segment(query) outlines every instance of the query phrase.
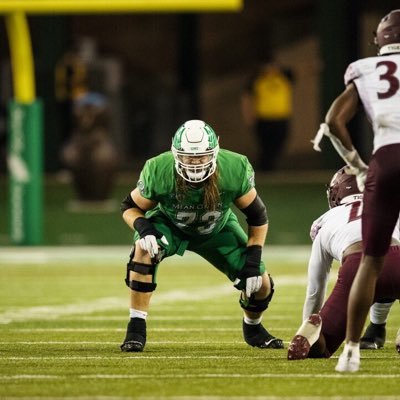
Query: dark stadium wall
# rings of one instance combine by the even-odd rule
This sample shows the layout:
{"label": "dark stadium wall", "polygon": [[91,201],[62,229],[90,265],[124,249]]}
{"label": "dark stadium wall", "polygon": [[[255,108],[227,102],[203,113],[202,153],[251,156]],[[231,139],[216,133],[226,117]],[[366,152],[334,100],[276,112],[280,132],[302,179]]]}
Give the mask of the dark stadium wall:
{"label": "dark stadium wall", "polygon": [[[256,158],[256,143],[252,133],[245,127],[240,111],[240,95],[261,50],[273,52],[279,62],[294,72],[294,114],[291,125],[291,134],[281,161],[280,168],[326,168],[325,156],[312,151],[310,142],[333,95],[342,90],[343,73],[347,62],[360,56],[374,55],[374,49],[368,46],[379,18],[390,9],[398,6],[396,1],[340,1],[285,0],[270,2],[263,0],[245,0],[242,13],[207,13],[198,15],[165,13],[159,14],[43,16],[30,17],[36,72],[38,94],[45,102],[46,171],[52,172],[62,167],[58,156],[65,136],[65,117],[57,112],[53,91],[55,62],[67,48],[68,38],[91,37],[97,45],[99,57],[118,72],[118,91],[111,96],[114,122],[112,133],[120,151],[123,168],[139,167],[145,159],[169,147],[171,134],[185,118],[202,118],[210,122],[221,135],[222,145],[247,154],[252,161]],[[0,26],[0,61],[1,65],[0,116],[0,171],[5,171],[6,111],[8,101],[11,95],[7,36],[1,19]],[[362,119],[359,129],[365,139],[359,144],[368,152],[368,126]],[[104,85],[107,80],[100,80]]]}

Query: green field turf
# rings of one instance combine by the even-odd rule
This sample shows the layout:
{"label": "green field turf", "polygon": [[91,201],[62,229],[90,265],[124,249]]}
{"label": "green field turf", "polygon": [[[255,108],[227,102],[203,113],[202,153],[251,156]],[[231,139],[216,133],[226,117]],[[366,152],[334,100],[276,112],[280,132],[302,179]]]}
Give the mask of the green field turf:
{"label": "green field turf", "polygon": [[[362,370],[355,374],[338,374],[333,370],[338,358],[322,360],[286,361],[287,350],[262,350],[249,347],[242,341],[241,330],[242,313],[238,303],[238,293],[224,277],[207,263],[191,253],[165,260],[159,270],[158,283],[148,320],[148,342],[144,353],[122,353],[119,349],[128,319],[128,291],[123,282],[128,247],[84,247],[12,248],[2,247],[0,255],[0,399],[80,399],[119,400],[131,398],[146,399],[214,400],[227,398],[244,400],[311,399],[399,399],[400,358],[394,349],[394,338],[400,323],[398,304],[394,306],[389,318],[387,342],[383,350],[362,352]],[[264,324],[271,332],[284,340],[286,347],[300,323],[306,283],[306,271],[309,247],[267,247],[264,252],[264,260],[277,285],[274,299],[264,317]],[[336,265],[331,278],[337,275]]]}

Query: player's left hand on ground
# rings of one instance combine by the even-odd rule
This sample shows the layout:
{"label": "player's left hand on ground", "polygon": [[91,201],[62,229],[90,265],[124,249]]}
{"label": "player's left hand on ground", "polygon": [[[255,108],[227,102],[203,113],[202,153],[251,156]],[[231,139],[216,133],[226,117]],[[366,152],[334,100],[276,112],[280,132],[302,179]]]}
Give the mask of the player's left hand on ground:
{"label": "player's left hand on ground", "polygon": [[261,246],[254,245],[247,248],[247,255],[245,265],[239,273],[234,283],[234,287],[239,290],[243,290],[248,298],[254,293],[258,292],[262,285],[262,278],[260,274],[260,270],[261,254],[262,250]]}

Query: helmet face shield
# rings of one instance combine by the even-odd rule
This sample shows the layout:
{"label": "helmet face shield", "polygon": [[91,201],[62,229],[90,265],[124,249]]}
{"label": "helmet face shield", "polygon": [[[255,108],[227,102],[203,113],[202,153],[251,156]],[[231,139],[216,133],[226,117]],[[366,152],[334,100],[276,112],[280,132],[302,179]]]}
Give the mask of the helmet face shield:
{"label": "helmet face shield", "polygon": [[176,151],[176,167],[178,174],[182,176],[186,180],[190,182],[201,182],[209,177],[213,173],[215,172],[216,163],[214,163],[213,158],[213,151],[210,152],[210,154],[196,155],[190,155]]}
{"label": "helmet face shield", "polygon": [[175,160],[175,169],[180,176],[187,181],[193,183],[203,182],[205,180],[215,172],[217,155],[219,150],[218,139],[211,127],[204,122],[199,120],[188,121],[179,128],[174,136],[171,149]]}

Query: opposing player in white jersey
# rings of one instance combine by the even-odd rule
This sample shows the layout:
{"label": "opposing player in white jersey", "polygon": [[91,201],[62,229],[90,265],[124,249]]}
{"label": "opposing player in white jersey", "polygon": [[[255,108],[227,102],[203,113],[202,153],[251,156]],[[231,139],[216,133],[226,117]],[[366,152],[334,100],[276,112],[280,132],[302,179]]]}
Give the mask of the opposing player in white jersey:
{"label": "opposing player in white jersey", "polygon": [[[307,319],[311,314],[318,313],[322,307],[326,295],[326,291],[331,268],[334,260],[341,262],[346,255],[361,250],[361,222],[362,200],[363,196],[358,189],[355,176],[347,173],[348,167],[344,167],[335,173],[327,189],[328,204],[330,209],[311,224],[310,234],[313,244],[308,266],[308,281],[306,297],[303,309],[303,321]],[[390,299],[380,299],[382,303],[374,303],[371,310],[371,315],[375,322],[370,324],[369,329],[371,333],[368,337],[371,341],[365,340],[364,348],[373,349],[383,346],[384,335],[376,337],[372,335],[375,325],[385,325],[387,317],[394,300]],[[399,227],[395,228],[394,237],[400,239]]]}
{"label": "opposing player in white jersey", "polygon": [[[308,267],[308,280],[307,293],[303,311],[303,323],[290,343],[288,350],[288,360],[294,360],[310,358],[330,357],[339,347],[343,341],[346,329],[347,303],[351,285],[358,268],[362,252],[361,231],[362,195],[359,191],[354,174],[347,174],[349,167],[344,167],[335,174],[330,183],[327,192],[330,209],[313,223],[310,234],[313,241],[312,250]],[[400,236],[398,225],[394,230],[389,253],[382,276],[378,281],[377,288],[374,299],[377,303],[389,298],[393,304],[394,299],[400,297]],[[341,262],[338,279],[327,301],[323,304],[331,266],[334,259]],[[390,304],[386,309],[386,317],[390,308]],[[376,303],[382,310],[384,305]]]}
{"label": "opposing player in white jersey", "polygon": [[[363,255],[357,275],[352,286],[348,304],[348,316],[345,347],[336,367],[339,372],[351,372],[358,371],[360,363],[359,343],[361,334],[369,308],[373,300],[377,279],[382,269],[385,255],[389,249],[392,233],[399,215],[400,207],[400,37],[400,9],[392,11],[383,18],[377,27],[375,40],[378,50],[378,56],[361,59],[349,65],[345,74],[346,89],[334,100],[316,137],[314,147],[318,149],[318,141],[322,135],[328,136],[339,154],[352,169],[357,178],[360,190],[364,190],[364,205],[362,215],[362,227]],[[373,153],[367,168],[354,147],[347,126],[356,114],[360,101],[373,128],[374,136]]]}
{"label": "opposing player in white jersey", "polygon": [[311,314],[318,313],[321,309],[325,298],[329,275],[334,260],[340,261],[353,247],[361,251],[361,222],[362,196],[355,181],[355,177],[346,173],[347,166],[335,173],[327,189],[328,204],[330,209],[311,224],[310,234],[313,244],[308,266],[308,282],[305,302],[303,308],[303,321],[307,319]]}

